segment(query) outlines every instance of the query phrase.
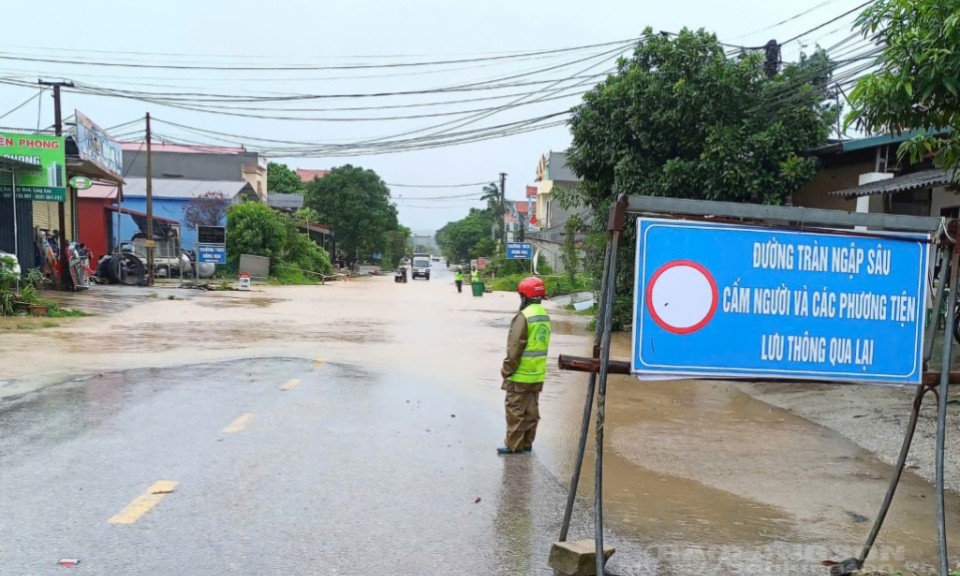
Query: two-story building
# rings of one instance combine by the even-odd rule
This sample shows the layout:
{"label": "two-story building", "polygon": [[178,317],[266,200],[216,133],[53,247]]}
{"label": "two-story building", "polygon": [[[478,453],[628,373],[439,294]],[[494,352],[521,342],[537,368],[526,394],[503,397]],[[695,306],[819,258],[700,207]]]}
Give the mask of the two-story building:
{"label": "two-story building", "polygon": [[[566,164],[567,153],[554,151],[540,157],[536,171],[536,202],[535,211],[530,220],[537,229],[527,236],[555,271],[560,272],[565,268],[562,257],[567,221],[574,212],[586,220],[588,216],[585,210],[572,211],[562,206],[556,194],[562,188],[572,188],[577,186],[580,180]],[[578,234],[576,240],[579,244],[582,240],[582,235]]]}
{"label": "two-story building", "polygon": [[[175,144],[153,144],[151,148],[152,174],[154,179],[175,179],[224,182],[228,181],[247,182],[261,202],[266,202],[268,192],[267,187],[267,159],[256,152],[252,152],[240,147],[190,146]],[[146,178],[146,151],[144,143],[123,143],[123,169],[125,177]]]}

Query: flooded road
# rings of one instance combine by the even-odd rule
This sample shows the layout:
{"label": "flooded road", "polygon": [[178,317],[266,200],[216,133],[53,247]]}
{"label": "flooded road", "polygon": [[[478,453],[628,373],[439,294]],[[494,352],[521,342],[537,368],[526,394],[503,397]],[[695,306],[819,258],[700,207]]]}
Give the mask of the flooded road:
{"label": "flooded road", "polygon": [[[507,460],[495,455],[503,433],[499,367],[509,322],[518,305],[515,294],[458,295],[447,272],[435,269],[432,280],[395,284],[389,276],[314,287],[257,288],[252,292],[202,292],[162,288],[109,290],[95,317],[60,320],[60,327],[19,334],[0,334],[0,349],[19,360],[0,376],[0,493],[11,496],[0,501],[0,574],[47,574],[57,554],[85,556],[88,573],[306,574],[322,563],[333,574],[540,574],[557,533],[574,458],[586,376],[552,370],[560,353],[587,355],[593,341],[585,319],[555,308],[549,382],[541,398],[542,420],[534,455]],[[616,376],[609,383],[604,481],[608,541],[619,549],[609,567],[616,574],[747,573],[822,574],[821,560],[854,557],[866,536],[886,485],[890,467],[839,434],[755,399],[731,383],[643,382]],[[936,550],[933,491],[928,482],[908,472],[871,559],[874,566],[890,569],[933,567]],[[178,488],[126,532],[107,521],[157,480],[178,481]],[[571,538],[591,538],[592,437]],[[960,499],[950,497],[948,526],[959,526]],[[618,338],[614,356],[627,358],[627,338]],[[951,534],[952,551],[960,550],[956,529]]]}

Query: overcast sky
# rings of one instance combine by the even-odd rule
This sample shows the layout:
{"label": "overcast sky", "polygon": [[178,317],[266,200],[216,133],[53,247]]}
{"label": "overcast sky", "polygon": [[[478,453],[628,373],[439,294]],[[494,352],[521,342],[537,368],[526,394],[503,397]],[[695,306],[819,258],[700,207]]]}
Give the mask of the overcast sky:
{"label": "overcast sky", "polygon": [[[41,12],[30,2],[4,2],[4,30],[0,38],[0,77],[27,80],[63,78],[111,89],[244,95],[376,93],[432,89],[513,76],[509,82],[529,80],[555,81],[602,72],[612,64],[609,46],[523,59],[484,60],[443,65],[351,70],[252,71],[145,69],[12,60],[8,57],[46,60],[257,67],[362,65],[479,58],[506,53],[582,46],[636,38],[646,26],[665,31],[704,27],[731,44],[758,46],[773,38],[783,41],[856,7],[863,0],[752,0],[647,2],[550,0],[462,2],[446,0],[413,0],[400,4],[381,0],[248,2],[233,0],[167,0],[147,3],[124,0],[45,0]],[[297,143],[346,144],[427,130],[469,130],[525,120],[569,109],[593,80],[587,78],[579,89],[575,81],[426,95],[308,100],[285,105],[250,103],[233,105],[270,110],[232,111],[241,114],[348,119],[340,122],[247,118],[176,109],[153,103],[86,94],[64,93],[65,117],[77,108],[105,128],[132,120],[148,111],[158,119],[156,133],[171,140],[221,142],[162,122],[236,135],[224,139],[253,148],[286,145],[251,141],[255,138]],[[294,167],[327,169],[347,162],[373,169],[389,184],[440,185],[493,181],[506,171],[508,198],[522,199],[525,185],[532,184],[539,155],[568,147],[571,138],[564,126],[504,138],[441,148],[355,157],[272,158]],[[418,232],[433,231],[481,203],[470,199],[423,201],[412,200],[479,192],[479,188],[393,187],[402,222]],[[357,117],[407,116],[494,108],[512,102],[511,98],[447,105],[355,111],[314,111],[310,108],[379,107],[501,96],[508,93],[529,100],[549,95],[561,98],[499,111],[479,120],[471,115],[358,122]],[[0,120],[2,127],[29,127],[50,126],[54,112],[47,96]],[[849,17],[809,34],[802,41],[824,45],[849,34]],[[29,98],[37,90],[0,84],[0,116]],[[794,59],[802,46],[796,41],[784,47],[784,60]],[[137,139],[129,127],[116,132]],[[779,21],[810,11],[775,28]],[[285,112],[284,106],[309,110]]]}

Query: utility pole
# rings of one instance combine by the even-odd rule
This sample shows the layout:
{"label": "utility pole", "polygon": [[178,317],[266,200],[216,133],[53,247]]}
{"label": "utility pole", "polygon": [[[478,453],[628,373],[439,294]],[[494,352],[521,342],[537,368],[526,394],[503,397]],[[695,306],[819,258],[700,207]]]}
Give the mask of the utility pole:
{"label": "utility pole", "polygon": [[[58,204],[58,219],[60,250],[60,276],[59,283],[62,290],[72,290],[73,286],[69,268],[68,244],[66,238],[66,224],[65,205],[70,196],[69,191],[63,201]],[[56,136],[62,136],[61,87],[74,87],[73,82],[48,82],[41,79],[37,84],[53,87],[54,111],[54,128]],[[63,178],[66,179],[66,167],[64,166]]]}
{"label": "utility pole", "polygon": [[153,229],[152,178],[152,155],[151,132],[151,120],[149,112],[146,115],[146,149],[147,153],[146,160],[146,211],[147,217],[146,222],[147,228],[146,233],[147,237],[146,241],[147,263],[147,284],[152,286],[154,283],[154,261],[155,243]]}
{"label": "utility pole", "polygon": [[505,185],[507,174],[500,172],[500,200],[501,222],[501,242],[504,248],[506,247],[506,218],[505,195]]}

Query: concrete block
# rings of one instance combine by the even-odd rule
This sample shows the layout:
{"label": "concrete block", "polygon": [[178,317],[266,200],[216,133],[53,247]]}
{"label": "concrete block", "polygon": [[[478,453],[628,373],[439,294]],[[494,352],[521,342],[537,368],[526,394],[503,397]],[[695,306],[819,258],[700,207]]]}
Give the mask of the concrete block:
{"label": "concrete block", "polygon": [[[569,542],[555,542],[552,546],[549,557],[549,566],[555,570],[568,576],[596,576],[596,543],[593,539]],[[614,554],[615,549],[605,544],[604,549],[605,563]]]}

